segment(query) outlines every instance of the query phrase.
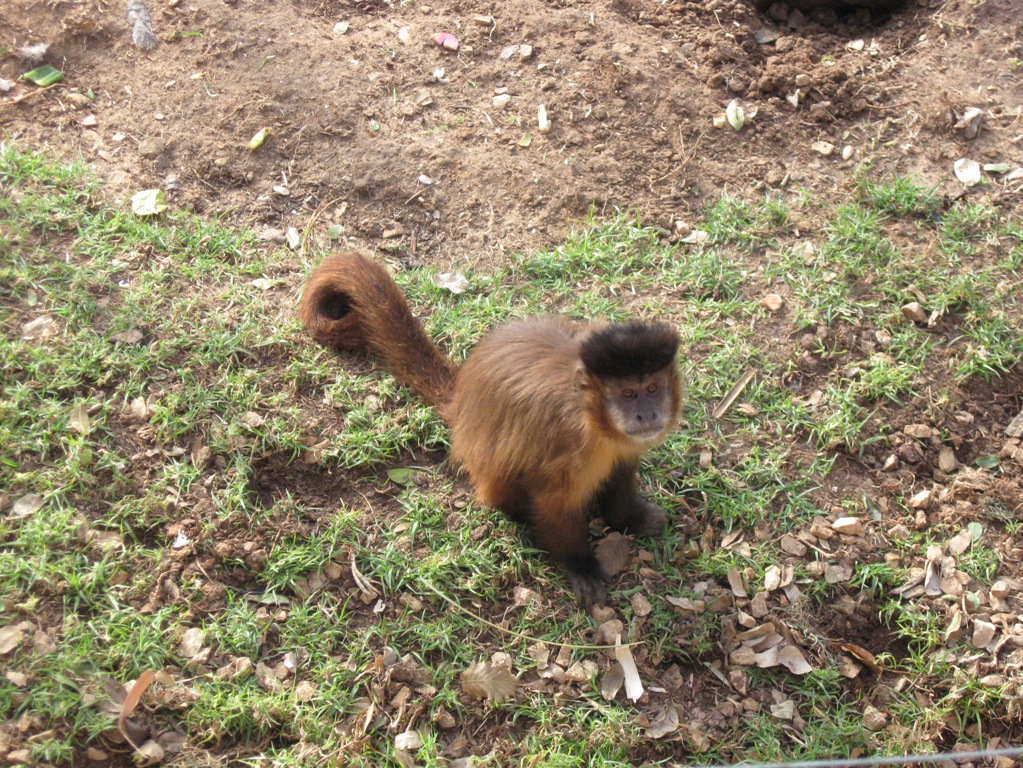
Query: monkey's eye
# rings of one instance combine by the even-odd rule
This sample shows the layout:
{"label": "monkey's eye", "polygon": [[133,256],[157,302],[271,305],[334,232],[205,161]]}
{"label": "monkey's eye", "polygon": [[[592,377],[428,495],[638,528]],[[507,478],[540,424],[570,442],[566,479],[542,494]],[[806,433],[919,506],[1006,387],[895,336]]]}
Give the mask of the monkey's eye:
{"label": "monkey's eye", "polygon": [[656,393],[659,387],[657,383],[649,383],[646,388],[647,393],[652,394]]}
{"label": "monkey's eye", "polygon": [[621,390],[621,397],[625,399],[633,399],[636,397],[636,393],[633,389],[629,388],[624,388],[626,389]]}

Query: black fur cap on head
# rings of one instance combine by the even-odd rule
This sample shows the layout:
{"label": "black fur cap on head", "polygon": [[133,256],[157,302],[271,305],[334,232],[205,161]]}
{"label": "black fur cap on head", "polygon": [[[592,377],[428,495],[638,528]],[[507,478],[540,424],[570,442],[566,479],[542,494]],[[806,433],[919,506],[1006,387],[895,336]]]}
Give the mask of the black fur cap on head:
{"label": "black fur cap on head", "polygon": [[675,357],[679,346],[678,334],[674,329],[663,323],[634,320],[626,323],[613,325],[594,332],[582,342],[580,353],[581,359],[588,372],[600,378],[618,378],[643,377],[669,366]]}

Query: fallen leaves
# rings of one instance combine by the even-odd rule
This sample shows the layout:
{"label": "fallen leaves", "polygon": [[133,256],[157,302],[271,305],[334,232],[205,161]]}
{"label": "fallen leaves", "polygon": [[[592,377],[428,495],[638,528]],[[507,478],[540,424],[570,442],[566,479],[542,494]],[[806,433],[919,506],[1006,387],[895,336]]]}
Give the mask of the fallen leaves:
{"label": "fallen leaves", "polygon": [[477,662],[461,673],[460,678],[463,691],[472,697],[494,701],[498,701],[515,695],[519,682],[507,667],[495,665],[491,662]]}

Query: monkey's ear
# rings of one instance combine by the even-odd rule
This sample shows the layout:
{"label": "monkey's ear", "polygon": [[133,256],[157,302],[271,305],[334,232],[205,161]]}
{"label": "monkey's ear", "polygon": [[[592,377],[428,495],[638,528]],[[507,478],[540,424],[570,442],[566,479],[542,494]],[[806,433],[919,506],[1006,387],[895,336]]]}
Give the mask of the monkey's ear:
{"label": "monkey's ear", "polygon": [[574,373],[573,384],[575,389],[580,392],[590,390],[594,388],[594,377],[587,369],[580,359],[576,364]]}

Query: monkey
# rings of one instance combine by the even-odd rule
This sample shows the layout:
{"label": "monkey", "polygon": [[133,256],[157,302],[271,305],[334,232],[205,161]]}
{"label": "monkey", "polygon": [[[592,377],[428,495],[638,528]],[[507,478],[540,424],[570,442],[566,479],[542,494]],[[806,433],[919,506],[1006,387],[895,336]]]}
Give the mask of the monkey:
{"label": "monkey", "polygon": [[506,322],[488,332],[457,368],[426,334],[400,289],[382,264],[354,251],[327,256],[312,272],[303,289],[297,313],[314,340],[337,352],[363,351],[381,359],[394,376],[436,409],[449,428],[451,461],[467,473],[478,501],[528,525],[536,542],[566,574],[580,606],[586,610],[606,602],[606,575],[589,542],[589,516],[599,514],[612,529],[639,535],[660,535],[668,521],[664,509],[638,496],[638,463],[643,452],[663,441],[675,428],[681,408],[681,385],[678,370],[679,334],[662,322],[633,320],[619,324],[581,323],[550,315]]}

